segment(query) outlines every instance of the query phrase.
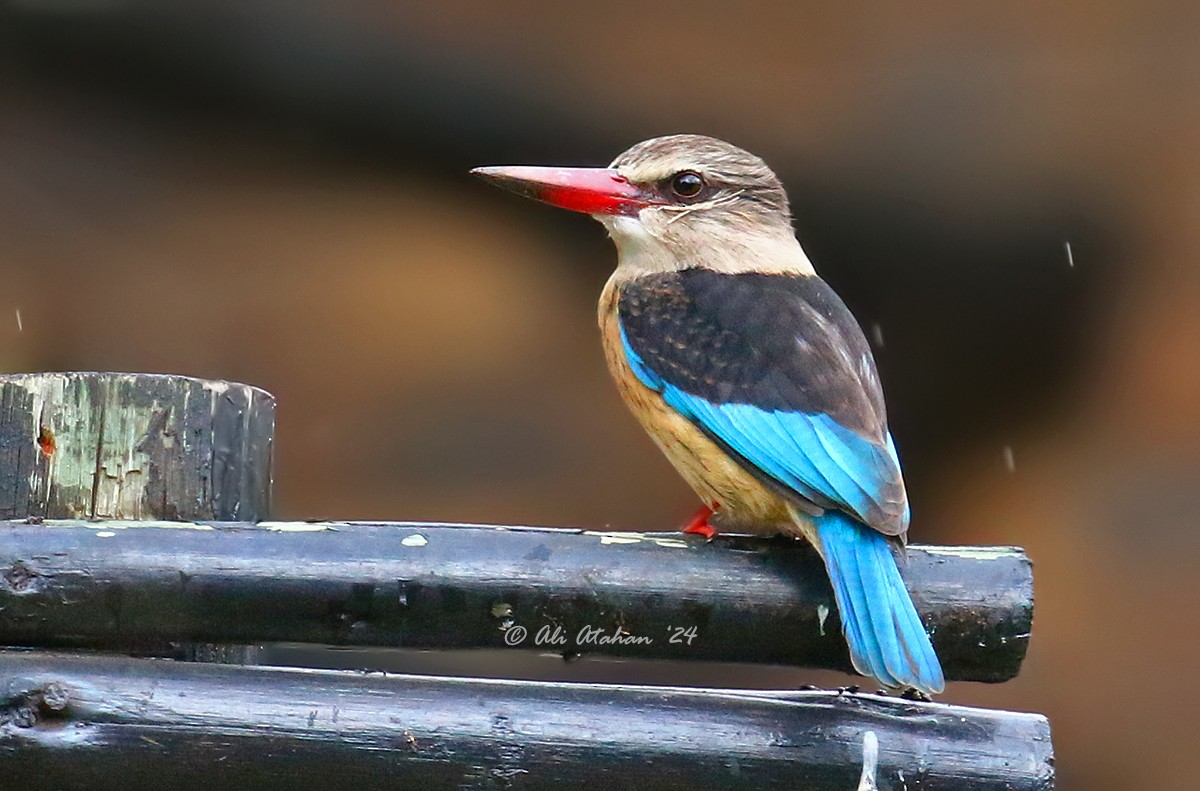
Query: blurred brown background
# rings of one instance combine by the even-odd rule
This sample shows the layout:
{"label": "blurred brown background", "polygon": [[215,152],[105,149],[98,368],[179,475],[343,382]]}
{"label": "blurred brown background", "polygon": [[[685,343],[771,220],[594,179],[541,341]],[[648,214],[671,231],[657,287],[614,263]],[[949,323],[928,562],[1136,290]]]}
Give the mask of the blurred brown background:
{"label": "blurred brown background", "polygon": [[[28,0],[0,4],[0,368],[9,371],[89,369],[175,372],[248,381],[273,391],[280,401],[276,502],[279,517],[434,519],[669,530],[693,510],[693,497],[626,414],[606,376],[594,324],[594,301],[615,257],[599,225],[490,190],[464,174],[474,164],[545,163],[602,164],[640,138],[685,130],[721,136],[763,155],[789,186],[801,239],[819,268],[883,342],[877,351],[914,506],[914,541],[1023,544],[1036,561],[1039,610],[1024,674],[1005,686],[952,685],[947,700],[1046,712],[1053,721],[1062,789],[1192,789],[1200,596],[1195,578],[1200,500],[1200,5],[1110,2],[995,7],[955,3],[852,11],[832,4],[553,3],[179,2]],[[812,673],[743,669],[742,683],[804,683]]]}

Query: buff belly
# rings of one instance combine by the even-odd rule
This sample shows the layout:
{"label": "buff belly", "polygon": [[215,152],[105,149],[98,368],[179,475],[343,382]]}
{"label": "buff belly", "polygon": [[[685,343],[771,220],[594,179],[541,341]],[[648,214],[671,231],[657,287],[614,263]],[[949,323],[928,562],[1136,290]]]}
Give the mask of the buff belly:
{"label": "buff belly", "polygon": [[636,418],[684,479],[707,505],[717,505],[718,519],[722,526],[770,534],[781,532],[803,536],[811,532],[808,517],[793,510],[785,498],[768,488],[710,439],[697,427],[666,404],[660,394],[642,384],[633,372],[624,353],[616,310],[616,289],[611,281],[601,298],[599,316],[606,361],[623,399]]}

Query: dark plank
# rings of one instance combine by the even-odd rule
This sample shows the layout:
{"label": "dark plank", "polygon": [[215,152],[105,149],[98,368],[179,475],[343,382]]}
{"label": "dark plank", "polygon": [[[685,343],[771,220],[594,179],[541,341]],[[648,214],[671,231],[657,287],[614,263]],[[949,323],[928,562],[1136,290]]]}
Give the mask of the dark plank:
{"label": "dark plank", "polygon": [[864,744],[878,743],[877,787],[931,791],[1047,791],[1054,782],[1048,722],[1040,716],[827,692],[773,693],[602,685],[581,685],[271,669],[0,651],[0,764],[24,791],[106,788],[140,789],[399,789],[644,789],[694,791],[698,788],[845,791],[858,787],[864,764]]}
{"label": "dark plank", "polygon": [[[601,533],[573,530],[397,523],[284,523],[240,524],[47,522],[0,522],[0,644],[156,650],[171,642],[236,643],[285,642],[425,648],[519,647],[554,652],[778,664],[845,670],[849,664],[830,588],[820,560],[805,542],[724,535],[711,544],[675,533]],[[1015,677],[1025,654],[1032,621],[1032,579],[1030,561],[1016,548],[911,547],[901,567],[950,679],[996,682]]]}

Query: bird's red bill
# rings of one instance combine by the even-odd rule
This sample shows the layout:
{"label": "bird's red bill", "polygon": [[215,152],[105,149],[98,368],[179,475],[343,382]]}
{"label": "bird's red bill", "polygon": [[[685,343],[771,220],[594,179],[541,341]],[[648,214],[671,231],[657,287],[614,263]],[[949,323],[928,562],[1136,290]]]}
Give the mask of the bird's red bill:
{"label": "bird's red bill", "polygon": [[633,214],[652,202],[643,191],[626,179],[616,169],[518,166],[478,167],[471,172],[505,189],[569,210],[589,214]]}

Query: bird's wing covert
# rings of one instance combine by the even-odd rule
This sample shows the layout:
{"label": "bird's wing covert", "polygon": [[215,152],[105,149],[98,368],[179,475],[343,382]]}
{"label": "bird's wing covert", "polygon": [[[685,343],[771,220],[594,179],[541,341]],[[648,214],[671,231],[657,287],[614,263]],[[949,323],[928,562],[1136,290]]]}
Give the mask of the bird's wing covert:
{"label": "bird's wing covert", "polygon": [[896,536],[907,530],[908,505],[895,448],[887,428],[882,391],[870,349],[854,317],[829,286],[817,277],[751,273],[729,274],[693,269],[641,277],[622,285],[618,306],[622,338],[630,365],[640,382],[662,394],[666,402],[741,460],[754,473],[820,507],[843,510],[883,533]]}

